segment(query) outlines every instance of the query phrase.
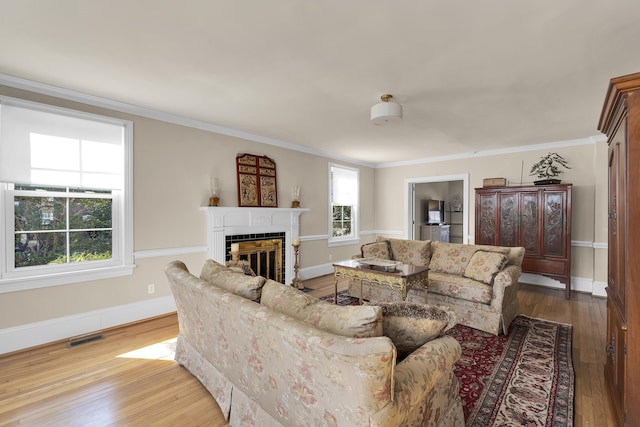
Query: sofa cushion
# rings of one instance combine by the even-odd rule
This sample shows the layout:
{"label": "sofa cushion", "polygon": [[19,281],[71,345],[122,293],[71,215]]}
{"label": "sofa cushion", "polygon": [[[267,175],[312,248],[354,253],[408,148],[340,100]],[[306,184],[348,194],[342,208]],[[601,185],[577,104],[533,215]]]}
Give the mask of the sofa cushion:
{"label": "sofa cushion", "polygon": [[418,266],[428,266],[431,253],[431,241],[413,240],[386,238],[378,236],[377,242],[384,241],[388,241],[391,252],[391,259],[407,264],[412,264]]}
{"label": "sofa cushion", "polygon": [[478,251],[479,250],[490,252],[498,252],[506,255],[507,259],[507,265],[512,265],[521,266],[523,259],[525,251],[524,247],[505,247],[499,246],[479,245],[475,245]]}
{"label": "sofa cushion", "polygon": [[200,279],[209,282],[222,271],[230,271],[230,268],[224,265],[220,264],[215,261],[211,259],[204,260],[205,261],[200,274]]}
{"label": "sofa cushion", "polygon": [[490,285],[492,284],[496,274],[504,268],[508,260],[507,256],[501,253],[478,250],[473,255],[462,276],[483,282]]}
{"label": "sofa cushion", "polygon": [[325,331],[346,337],[361,338],[382,336],[382,318],[380,306],[341,306],[321,300],[291,287],[269,279],[263,289],[260,303],[268,307]]}
{"label": "sofa cushion", "polygon": [[429,265],[430,271],[446,273],[462,276],[470,260],[477,248],[473,245],[469,245],[450,243],[436,241],[432,243],[432,254],[431,261]]}
{"label": "sofa cushion", "polygon": [[403,302],[395,303],[378,303],[382,310],[383,334],[391,339],[396,347],[398,355],[398,361],[403,359],[417,348],[441,335],[456,324],[456,317],[454,312],[443,307]]}
{"label": "sofa cushion", "polygon": [[461,276],[444,273],[434,272],[430,272],[429,276],[428,295],[432,293],[438,294],[458,299],[485,304],[490,304],[493,297],[493,287],[485,283]]}
{"label": "sofa cushion", "polygon": [[263,276],[258,276],[252,277],[236,271],[235,271],[210,259],[205,261],[200,278],[212,284],[235,294],[254,301],[259,302],[261,297],[262,288],[266,280]]}
{"label": "sofa cushion", "polygon": [[391,254],[388,241],[382,241],[380,242],[376,242],[365,244],[361,246],[361,254],[363,258],[391,259]]}

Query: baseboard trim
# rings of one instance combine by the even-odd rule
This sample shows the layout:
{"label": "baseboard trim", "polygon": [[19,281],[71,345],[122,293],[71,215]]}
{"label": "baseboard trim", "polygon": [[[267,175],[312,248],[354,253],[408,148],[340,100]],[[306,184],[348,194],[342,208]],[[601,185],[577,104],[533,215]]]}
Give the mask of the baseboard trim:
{"label": "baseboard trim", "polygon": [[[606,296],[604,289],[605,284],[601,282],[598,282],[588,278],[575,277],[571,277],[571,291],[586,293],[599,297]],[[565,290],[565,284],[553,279],[540,275],[528,273],[522,273],[518,282]]]}
{"label": "baseboard trim", "polygon": [[323,264],[310,267],[304,268],[299,271],[299,277],[303,280],[314,278],[330,274],[333,274],[333,263],[326,263],[328,264]]}
{"label": "baseboard trim", "polygon": [[89,312],[38,322],[0,330],[0,354],[5,354],[90,333],[125,324],[177,311],[175,302],[172,296],[163,297]]}
{"label": "baseboard trim", "polygon": [[594,281],[593,282],[593,290],[592,295],[595,297],[602,297],[606,298],[607,296],[606,290],[607,284],[606,282]]}

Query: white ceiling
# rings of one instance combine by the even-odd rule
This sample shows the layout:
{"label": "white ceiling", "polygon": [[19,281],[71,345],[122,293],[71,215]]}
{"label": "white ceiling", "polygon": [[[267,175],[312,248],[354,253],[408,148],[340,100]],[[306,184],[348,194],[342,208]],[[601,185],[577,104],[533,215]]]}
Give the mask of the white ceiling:
{"label": "white ceiling", "polygon": [[[0,0],[0,73],[192,119],[254,135],[259,140],[294,145],[371,164],[381,164],[586,138],[599,134],[597,125],[609,78],[640,71],[640,0],[395,0],[207,0]],[[373,126],[369,119],[370,108],[386,92],[405,107],[403,123],[392,127]]]}

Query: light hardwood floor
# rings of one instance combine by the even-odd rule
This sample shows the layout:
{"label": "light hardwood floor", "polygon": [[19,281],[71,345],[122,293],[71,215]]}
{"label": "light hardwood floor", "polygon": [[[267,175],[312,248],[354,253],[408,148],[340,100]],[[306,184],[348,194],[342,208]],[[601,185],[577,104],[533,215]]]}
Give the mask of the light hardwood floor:
{"label": "light hardwood floor", "polygon": [[[216,403],[199,382],[183,368],[170,359],[172,341],[178,332],[176,315],[168,315],[146,321],[105,331],[104,339],[70,348],[64,343],[56,343],[0,357],[0,426],[163,426],[170,425],[189,426],[202,425],[218,427],[227,425]],[[605,353],[606,300],[575,293],[570,301],[564,299],[563,291],[522,284],[519,296],[522,314],[560,322],[573,324],[573,360],[576,376],[574,426],[613,426],[613,419],[605,388],[603,373]],[[304,282],[314,296],[323,296],[333,292],[333,276],[324,276]]]}

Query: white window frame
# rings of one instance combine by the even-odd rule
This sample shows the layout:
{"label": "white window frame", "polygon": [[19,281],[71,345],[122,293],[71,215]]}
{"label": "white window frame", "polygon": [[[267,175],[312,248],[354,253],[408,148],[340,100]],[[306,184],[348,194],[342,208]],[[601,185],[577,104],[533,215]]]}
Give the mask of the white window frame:
{"label": "white window frame", "polygon": [[113,251],[111,259],[51,266],[43,266],[15,269],[13,264],[15,247],[14,239],[15,233],[13,197],[15,193],[12,183],[0,183],[0,210],[3,214],[4,220],[0,226],[0,243],[3,249],[4,255],[0,257],[0,294],[59,285],[131,275],[135,267],[133,249],[133,122],[24,100],[0,96],[0,101],[9,102],[14,105],[59,114],[65,114],[76,118],[101,121],[121,126],[124,130],[123,163],[124,184],[122,190],[112,190],[113,203],[112,226]]}
{"label": "white window frame", "polygon": [[[328,237],[328,247],[349,245],[359,243],[360,239],[359,234],[359,169],[341,165],[334,163],[329,163],[328,168]],[[333,237],[333,208],[334,204],[333,189],[333,183],[332,168],[338,168],[356,173],[356,188],[357,194],[355,197],[355,205],[352,206],[352,225],[352,235],[341,237]]]}

